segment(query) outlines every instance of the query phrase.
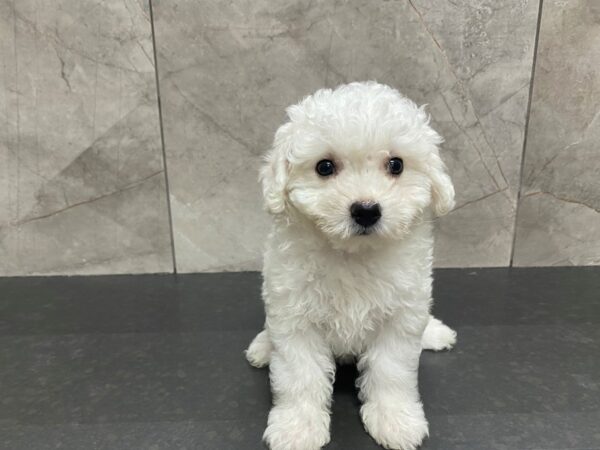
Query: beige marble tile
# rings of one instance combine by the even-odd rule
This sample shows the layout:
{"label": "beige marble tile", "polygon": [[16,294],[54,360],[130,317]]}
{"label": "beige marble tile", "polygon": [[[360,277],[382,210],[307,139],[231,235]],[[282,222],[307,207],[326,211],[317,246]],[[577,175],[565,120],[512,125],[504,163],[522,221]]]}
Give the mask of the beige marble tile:
{"label": "beige marble tile", "polygon": [[284,108],[317,89],[355,80],[373,79],[393,85],[418,102],[428,104],[435,125],[445,138],[444,154],[457,188],[457,209],[438,223],[437,266],[507,266],[512,244],[516,198],[538,6],[538,1],[442,1],[424,0],[380,1],[360,0],[324,2],[300,1],[266,2],[185,1],[157,2],[154,7],[158,58],[177,261],[180,271],[255,269],[260,267],[260,255],[268,221],[261,209],[256,174],[260,156],[270,144],[274,131],[284,118]]}
{"label": "beige marble tile", "polygon": [[0,0],[0,54],[2,62],[0,99],[0,275],[155,272],[172,270],[169,230],[160,138],[149,11],[147,1],[119,0],[107,2],[87,0],[66,0],[51,2]]}
{"label": "beige marble tile", "polygon": [[527,143],[523,174],[522,195],[519,207],[514,262],[518,266],[600,264],[600,147],[600,73],[598,69],[600,58],[600,4],[595,0],[580,0],[566,1],[544,0]]}

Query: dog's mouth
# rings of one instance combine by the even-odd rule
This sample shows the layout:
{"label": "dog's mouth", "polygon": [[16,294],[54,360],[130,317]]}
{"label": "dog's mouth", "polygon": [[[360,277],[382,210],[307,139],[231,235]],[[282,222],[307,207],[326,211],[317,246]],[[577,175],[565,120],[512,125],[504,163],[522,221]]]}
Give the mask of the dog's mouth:
{"label": "dog's mouth", "polygon": [[374,233],[375,231],[375,227],[371,226],[368,227],[360,226],[356,232],[357,235],[362,236],[366,236]]}

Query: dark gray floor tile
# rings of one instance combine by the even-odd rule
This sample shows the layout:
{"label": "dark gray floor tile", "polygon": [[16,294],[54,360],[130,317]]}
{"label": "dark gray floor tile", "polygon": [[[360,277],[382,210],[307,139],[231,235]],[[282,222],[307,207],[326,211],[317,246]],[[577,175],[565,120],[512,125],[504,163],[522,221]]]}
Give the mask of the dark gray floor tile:
{"label": "dark gray floor tile", "polygon": [[[241,353],[262,325],[263,315],[260,299],[260,276],[256,273],[229,274],[27,278],[0,278],[0,449],[262,449],[261,438],[270,405],[268,370],[249,367]],[[452,352],[422,354],[419,384],[432,431],[423,448],[444,450],[543,449],[600,449],[600,279],[600,268],[555,268],[551,269],[448,269],[436,271],[434,313],[459,330],[458,344]],[[362,427],[355,387],[356,367],[346,366],[338,369],[334,395],[331,449],[379,449]]]}
{"label": "dark gray floor tile", "polygon": [[453,326],[475,325],[546,324],[577,323],[600,324],[600,267],[569,267],[553,268],[540,268],[449,269],[435,270],[434,280],[434,310],[449,324]]}
{"label": "dark gray floor tile", "polygon": [[0,385],[4,394],[1,399],[0,420],[23,424],[173,421],[191,419],[236,419],[252,417],[268,410],[270,397],[267,372],[255,370],[248,365],[242,353],[252,336],[252,332],[207,332],[197,333],[131,334],[4,337],[0,339]]}
{"label": "dark gray floor tile", "polygon": [[222,450],[262,449],[261,440],[263,425],[257,421],[227,420],[223,421],[152,422],[142,423],[113,423],[90,425],[69,424],[65,425],[23,426],[0,426],[0,448],[14,450],[52,450],[56,449],[67,450]]}
{"label": "dark gray floor tile", "polygon": [[600,412],[576,413],[514,414],[489,414],[434,416],[430,417],[430,436],[421,450],[470,450],[474,449],[489,450],[600,450]]}
{"label": "dark gray floor tile", "polygon": [[264,318],[260,296],[260,274],[255,272],[182,275],[147,275],[123,276],[0,278],[0,335],[27,334],[112,333],[141,332],[166,332],[255,329],[261,326]]}
{"label": "dark gray floor tile", "polygon": [[458,327],[458,344],[453,351],[442,353],[424,352],[421,359],[420,376],[420,385],[426,409],[430,414],[470,414],[570,412],[598,411],[600,406],[600,329],[595,325],[574,325]]}

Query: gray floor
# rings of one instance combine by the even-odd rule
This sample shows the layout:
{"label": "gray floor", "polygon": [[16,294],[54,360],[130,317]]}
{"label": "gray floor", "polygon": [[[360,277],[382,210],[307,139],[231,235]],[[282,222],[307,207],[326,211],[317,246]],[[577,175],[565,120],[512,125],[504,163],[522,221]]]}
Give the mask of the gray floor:
{"label": "gray floor", "polygon": [[[258,449],[270,403],[268,371],[252,369],[241,354],[262,323],[258,273],[188,275],[28,278],[0,278],[0,448],[13,450],[26,449]],[[600,449],[600,268],[567,268],[559,269],[537,269],[437,270],[435,313],[459,332],[457,349],[443,354],[424,353],[421,362],[421,391],[430,425],[430,436],[423,449]],[[363,430],[359,418],[354,382],[355,372],[351,367],[338,370],[333,409],[331,449],[379,449]]]}

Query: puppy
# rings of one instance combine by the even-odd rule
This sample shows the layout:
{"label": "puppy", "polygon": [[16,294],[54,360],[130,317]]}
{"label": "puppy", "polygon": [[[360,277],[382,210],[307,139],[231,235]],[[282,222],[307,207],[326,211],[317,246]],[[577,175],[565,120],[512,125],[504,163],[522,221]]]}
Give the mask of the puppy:
{"label": "puppy", "polygon": [[263,273],[263,296],[266,313],[265,327],[245,351],[248,361],[257,368],[269,364],[273,401],[264,438],[272,450],[317,450],[329,442],[330,409],[336,360],[356,359],[360,375],[357,381],[363,426],[378,443],[389,449],[414,450],[429,433],[418,390],[417,372],[421,349],[448,349],[455,343],[455,332],[430,315],[432,284],[432,217],[448,213],[454,206],[454,188],[437,150],[442,138],[429,126],[429,119],[424,110],[389,86],[370,82],[345,84],[334,90],[322,89],[287,110],[289,121],[279,128],[260,174],[266,207],[273,215],[273,228],[267,240]]}

